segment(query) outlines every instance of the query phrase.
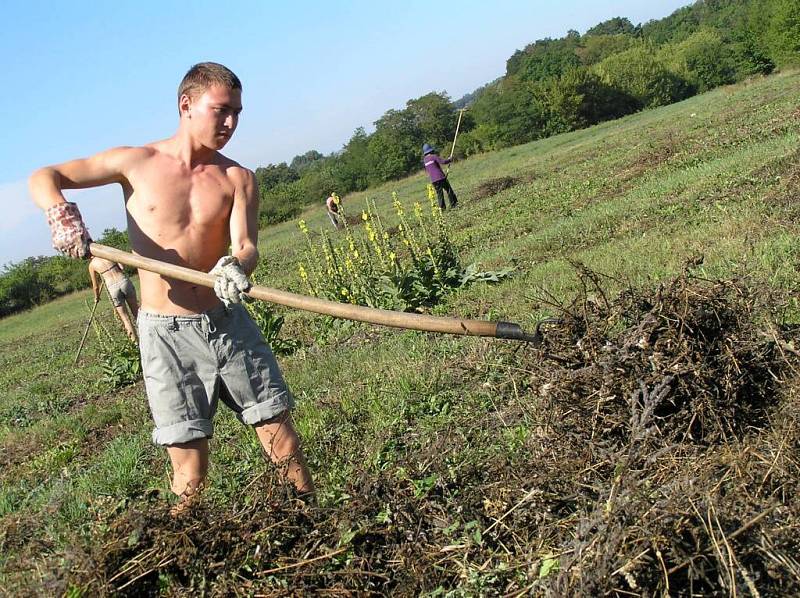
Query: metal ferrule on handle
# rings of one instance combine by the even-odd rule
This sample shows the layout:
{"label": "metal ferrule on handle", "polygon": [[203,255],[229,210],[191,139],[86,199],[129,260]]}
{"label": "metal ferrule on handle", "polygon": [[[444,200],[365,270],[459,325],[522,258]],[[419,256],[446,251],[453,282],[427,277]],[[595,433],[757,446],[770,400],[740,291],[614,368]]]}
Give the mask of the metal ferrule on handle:
{"label": "metal ferrule on handle", "polygon": [[[534,336],[525,334],[518,325],[510,323],[463,319],[393,311],[341,303],[270,288],[255,284],[246,294],[252,298],[311,312],[346,319],[398,328],[450,334],[502,338],[536,343]],[[213,288],[215,276],[188,268],[166,263],[92,242],[90,249],[92,255],[182,281]]]}

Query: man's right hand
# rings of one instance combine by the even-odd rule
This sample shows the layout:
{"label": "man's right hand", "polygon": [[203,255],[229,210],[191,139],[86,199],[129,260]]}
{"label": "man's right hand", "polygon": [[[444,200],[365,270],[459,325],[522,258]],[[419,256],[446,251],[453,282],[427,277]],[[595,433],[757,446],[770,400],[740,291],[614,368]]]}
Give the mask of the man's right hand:
{"label": "man's right hand", "polygon": [[57,250],[72,258],[86,258],[90,256],[89,245],[92,240],[84,224],[76,203],[62,202],[50,206],[45,212],[51,232],[53,247]]}
{"label": "man's right hand", "polygon": [[215,294],[227,305],[239,303],[244,299],[246,291],[250,289],[252,285],[249,279],[242,269],[241,265],[236,257],[228,255],[221,258],[209,273],[217,277],[214,287]]}

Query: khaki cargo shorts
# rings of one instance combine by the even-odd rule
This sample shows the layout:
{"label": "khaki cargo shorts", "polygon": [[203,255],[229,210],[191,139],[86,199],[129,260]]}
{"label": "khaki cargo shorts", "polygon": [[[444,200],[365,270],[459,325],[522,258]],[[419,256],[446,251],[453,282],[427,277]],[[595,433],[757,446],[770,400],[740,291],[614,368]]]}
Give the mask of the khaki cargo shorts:
{"label": "khaki cargo shorts", "polygon": [[159,445],[168,445],[213,437],[213,419],[219,399],[233,410],[242,423],[253,425],[272,418],[293,407],[294,402],[271,350],[257,326],[241,305],[221,306],[197,315],[171,316],[138,311],[138,319],[141,360],[148,400],[154,421],[153,442]]}
{"label": "khaki cargo shorts", "polygon": [[125,277],[107,286],[107,290],[113,305],[119,307],[125,304],[128,297],[135,298],[136,294],[135,287],[129,278]]}

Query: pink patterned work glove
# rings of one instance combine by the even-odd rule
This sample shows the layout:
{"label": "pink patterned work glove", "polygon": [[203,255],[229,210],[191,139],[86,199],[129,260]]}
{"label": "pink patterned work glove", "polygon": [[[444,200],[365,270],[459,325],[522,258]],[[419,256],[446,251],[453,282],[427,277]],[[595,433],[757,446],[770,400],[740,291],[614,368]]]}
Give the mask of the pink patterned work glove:
{"label": "pink patterned work glove", "polygon": [[90,256],[89,245],[92,240],[84,224],[76,203],[66,202],[53,205],[45,211],[48,223],[50,227],[53,245],[55,249],[73,258],[86,258]]}

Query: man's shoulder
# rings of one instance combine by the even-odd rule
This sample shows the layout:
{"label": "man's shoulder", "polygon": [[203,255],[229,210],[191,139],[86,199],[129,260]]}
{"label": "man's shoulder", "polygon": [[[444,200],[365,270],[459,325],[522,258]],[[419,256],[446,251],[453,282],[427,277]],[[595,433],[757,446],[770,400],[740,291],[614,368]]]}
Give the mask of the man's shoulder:
{"label": "man's shoulder", "polygon": [[255,175],[253,171],[243,166],[239,163],[227,157],[220,153],[218,153],[219,165],[225,172],[229,179],[237,185],[251,183],[255,181]]}
{"label": "man's shoulder", "polygon": [[156,151],[153,147],[147,146],[118,146],[102,152],[106,157],[125,164],[130,164],[147,159],[155,155]]}
{"label": "man's shoulder", "polygon": [[117,146],[107,151],[128,155],[135,157],[144,157],[154,155],[157,151],[153,143],[148,145],[138,146]]}

